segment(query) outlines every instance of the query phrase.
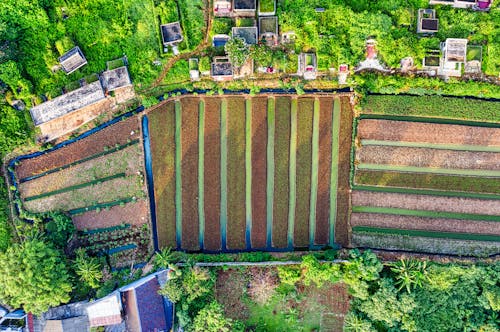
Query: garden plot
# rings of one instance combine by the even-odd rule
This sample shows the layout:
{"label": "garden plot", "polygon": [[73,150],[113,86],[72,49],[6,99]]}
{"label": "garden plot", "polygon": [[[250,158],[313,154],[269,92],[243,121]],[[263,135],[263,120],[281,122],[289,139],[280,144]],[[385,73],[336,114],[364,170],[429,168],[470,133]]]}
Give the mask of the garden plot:
{"label": "garden plot", "polygon": [[359,121],[358,128],[358,137],[362,140],[379,140],[386,141],[421,142],[436,144],[446,144],[500,147],[500,128],[493,128],[446,124],[400,121],[372,119],[364,119]]}
{"label": "garden plot", "polygon": [[45,193],[50,192],[77,185],[82,184],[112,176],[119,173],[123,173],[126,175],[133,175],[142,172],[143,164],[143,158],[142,147],[138,144],[134,144],[120,151],[81,163],[69,168],[40,177],[20,184],[19,189],[23,198],[39,195]]}
{"label": "garden plot", "polygon": [[500,216],[500,200],[475,199],[471,198],[434,196],[426,195],[416,195],[396,193],[361,191],[355,190],[352,194],[352,206],[369,206],[378,207],[401,208],[413,210],[440,211],[470,214],[495,215]]}
{"label": "garden plot", "polygon": [[425,230],[441,232],[454,232],[458,230],[465,233],[477,234],[496,235],[500,234],[500,222],[492,222],[472,220],[457,219],[435,218],[411,216],[394,215],[388,214],[366,213],[352,213],[350,221],[352,227],[360,226],[364,226],[384,228],[403,228],[411,230]]}
{"label": "garden plot", "polygon": [[23,160],[15,169],[16,175],[18,179],[23,179],[27,177],[70,164],[96,154],[103,153],[106,147],[111,148],[117,145],[123,145],[133,140],[139,139],[141,134],[138,119],[135,115],[129,118],[112,125],[82,139],[50,152],[37,157]]}
{"label": "garden plot", "polygon": [[456,169],[496,170],[500,170],[500,153],[479,152],[444,150],[440,150],[424,148],[418,148],[368,145],[370,146],[363,146],[356,151],[356,159],[359,163],[372,164],[383,164],[420,167],[430,167]]}

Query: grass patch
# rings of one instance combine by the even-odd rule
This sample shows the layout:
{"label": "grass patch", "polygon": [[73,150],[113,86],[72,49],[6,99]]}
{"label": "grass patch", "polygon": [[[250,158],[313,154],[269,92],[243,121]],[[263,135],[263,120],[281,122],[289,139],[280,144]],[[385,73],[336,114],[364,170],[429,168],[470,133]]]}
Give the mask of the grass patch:
{"label": "grass patch", "polygon": [[444,150],[462,151],[479,152],[500,152],[500,147],[494,146],[467,145],[449,144],[430,143],[420,142],[389,141],[379,140],[373,140],[361,139],[361,146],[390,146],[399,147],[420,148],[424,148]]}
{"label": "grass patch", "polygon": [[364,100],[362,106],[364,112],[371,113],[393,115],[416,116],[428,116],[443,117],[455,119],[463,119],[478,120],[492,122],[500,122],[500,113],[498,110],[500,106],[498,102],[469,99],[455,98],[435,96],[407,96],[385,95],[369,95]]}
{"label": "grass patch", "polygon": [[204,207],[204,162],[204,139],[205,117],[205,104],[204,100],[200,100],[199,105],[199,115],[198,138],[198,203],[198,207],[199,229],[199,246],[202,250],[204,247],[205,218]]}
{"label": "grass patch", "polygon": [[176,226],[175,230],[177,247],[181,247],[182,243],[182,106],[180,101],[176,101],[174,105],[175,109],[175,222]]}
{"label": "grass patch", "polygon": [[310,201],[309,224],[309,246],[313,246],[315,242],[316,224],[316,207],[317,201],[318,181],[319,147],[319,125],[320,109],[319,98],[314,99],[312,138],[312,150],[311,177],[311,190]]}
{"label": "grass patch", "polygon": [[228,110],[227,100],[224,98],[221,103],[220,110],[220,116],[221,122],[220,131],[221,135],[220,142],[220,178],[221,188],[220,215],[220,219],[221,237],[222,249],[227,249],[227,213],[228,215],[227,206],[228,183],[227,166],[228,153],[227,148],[228,148],[227,129],[227,108]]}
{"label": "grass patch", "polygon": [[292,248],[294,244],[293,240],[294,238],[295,213],[296,205],[296,162],[297,140],[297,117],[298,101],[295,97],[291,100],[290,127],[290,149],[289,178],[289,200],[288,223],[288,247]]}
{"label": "grass patch", "polygon": [[500,194],[500,180],[496,179],[476,177],[469,177],[450,175],[420,174],[383,171],[357,171],[355,175],[355,183],[362,185],[370,185],[388,187],[413,188],[418,189],[429,189],[451,191],[457,191],[479,193],[483,193]]}
{"label": "grass patch", "polygon": [[489,177],[500,177],[500,171],[477,169],[451,169],[447,168],[427,167],[405,166],[398,165],[380,164],[364,164],[362,163],[357,165],[357,168],[363,170],[388,171],[402,172],[415,173],[429,173],[433,174],[456,175],[468,176]]}
{"label": "grass patch", "polygon": [[331,163],[330,186],[330,221],[329,219],[330,227],[329,242],[330,246],[333,246],[335,239],[335,227],[337,214],[337,210],[338,180],[339,172],[338,168],[339,160],[340,140],[341,116],[341,108],[340,99],[336,98],[334,101],[333,117],[332,130],[332,156]]}
{"label": "grass patch", "polygon": [[267,215],[266,219],[267,223],[266,228],[266,243],[267,247],[272,247],[272,228],[273,224],[274,192],[274,183],[275,161],[274,157],[275,143],[275,98],[268,98],[267,103],[268,138],[267,147],[267,191],[266,189],[267,197],[266,203],[267,211]]}

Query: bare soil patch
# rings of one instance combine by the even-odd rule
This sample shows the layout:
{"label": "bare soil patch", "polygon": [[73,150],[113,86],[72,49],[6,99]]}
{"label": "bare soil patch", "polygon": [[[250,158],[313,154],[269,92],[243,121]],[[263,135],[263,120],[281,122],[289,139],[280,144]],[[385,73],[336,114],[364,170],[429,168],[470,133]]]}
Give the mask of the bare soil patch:
{"label": "bare soil patch", "polygon": [[220,112],[221,98],[205,98],[205,113],[204,144],[204,183],[205,193],[204,197],[205,219],[204,245],[206,250],[220,250],[221,246],[220,211],[220,190],[221,186],[220,179]]}
{"label": "bare soil patch", "polygon": [[387,140],[394,141],[419,142],[442,144],[475,145],[488,146],[500,146],[500,128],[494,128],[478,127],[458,125],[427,123],[399,121],[369,119],[359,120],[358,129],[358,136],[362,139]]}
{"label": "bare soil patch", "polygon": [[417,210],[438,211],[443,211],[461,213],[496,215],[500,215],[500,205],[499,200],[493,200],[469,198],[426,195],[392,193],[364,191],[352,191],[352,204],[355,206],[370,206],[383,207],[400,208]]}
{"label": "bare soil patch", "polygon": [[488,152],[472,152],[464,151],[442,150],[423,148],[391,147],[389,146],[364,146],[360,149],[356,149],[357,160],[361,163],[384,164],[421,167],[431,167],[457,169],[475,169],[496,170],[500,170],[500,153]]}
{"label": "bare soil patch", "polygon": [[182,145],[182,222],[182,248],[189,250],[199,250],[198,196],[198,132],[199,110],[199,98],[190,98],[182,98],[182,131],[181,135]]}
{"label": "bare soil patch", "polygon": [[479,234],[483,234],[500,235],[500,223],[496,222],[465,220],[454,219],[434,218],[407,216],[402,216],[386,214],[362,213],[353,213],[351,216],[351,226],[368,226],[386,228],[391,228],[415,230],[423,230],[445,232],[453,232]]}
{"label": "bare soil patch", "polygon": [[38,157],[24,160],[16,167],[16,174],[19,179],[38,174],[51,169],[57,168],[92,155],[103,152],[105,147],[110,147],[125,144],[129,140],[139,139],[141,135],[138,115],[132,117],[114,124],[78,141],[56,150],[42,155]]}
{"label": "bare soil patch", "polygon": [[88,230],[100,228],[107,228],[123,224],[127,224],[139,226],[148,222],[149,218],[149,209],[147,201],[144,198],[135,202],[128,203],[123,206],[118,205],[99,211],[91,211],[78,215],[71,216],[77,230]]}
{"label": "bare soil patch", "polygon": [[330,189],[331,177],[332,145],[333,105],[334,99],[324,97],[319,99],[320,103],[319,136],[319,152],[318,175],[318,187],[316,209],[316,221],[315,244],[323,245],[329,243],[330,215]]}
{"label": "bare soil patch", "polygon": [[251,239],[253,248],[262,248],[266,246],[266,199],[267,159],[266,155],[267,147],[267,97],[254,97],[252,100],[252,187],[252,230]]}
{"label": "bare soil patch", "polygon": [[240,320],[246,320],[249,316],[249,309],[243,300],[247,289],[248,281],[248,276],[241,271],[232,269],[225,271],[218,271],[216,285],[216,299],[223,305],[226,315],[230,318]]}

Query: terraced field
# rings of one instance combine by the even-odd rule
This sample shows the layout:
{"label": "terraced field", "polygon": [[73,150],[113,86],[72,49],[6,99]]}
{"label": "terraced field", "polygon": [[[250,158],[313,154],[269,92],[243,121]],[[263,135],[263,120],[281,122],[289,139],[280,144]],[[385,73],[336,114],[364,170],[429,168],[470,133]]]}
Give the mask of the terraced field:
{"label": "terraced field", "polygon": [[[77,229],[82,232],[118,227],[122,225],[131,226],[131,232],[127,233],[127,238],[120,239],[119,235],[114,235],[114,240],[106,244],[106,249],[113,253],[113,267],[123,266],[137,259],[142,262],[151,251],[150,242],[145,240],[151,237],[149,228],[144,228],[140,233],[143,238],[134,242],[133,238],[143,224],[149,224],[149,210],[144,179],[144,159],[139,118],[135,115],[131,116],[74,142],[31,158],[21,158],[14,169],[19,195],[24,209],[32,213],[42,213],[54,211],[66,212],[71,216]],[[85,247],[85,234],[80,234],[81,242]],[[115,242],[117,249],[112,246]]]}
{"label": "terraced field", "polygon": [[358,121],[353,175],[352,212],[351,219],[353,246],[458,254],[474,254],[481,255],[500,253],[500,125],[489,123],[467,123],[449,120],[398,118],[363,115]]}
{"label": "terraced field", "polygon": [[[348,101],[329,95],[303,96],[266,96],[182,97],[177,100],[169,100],[147,113],[150,135],[157,229],[160,247],[169,246],[190,251],[234,251],[254,249],[263,250],[289,250],[295,248],[313,248],[347,242],[347,218],[337,218],[348,214],[346,191],[342,192],[341,204],[337,204],[337,184],[348,182],[348,172],[343,172],[344,179],[339,178],[339,169],[349,169],[349,158],[338,158],[339,151],[349,155],[350,145],[339,146],[339,142],[350,142],[352,114]],[[341,126],[340,120],[347,122]]]}

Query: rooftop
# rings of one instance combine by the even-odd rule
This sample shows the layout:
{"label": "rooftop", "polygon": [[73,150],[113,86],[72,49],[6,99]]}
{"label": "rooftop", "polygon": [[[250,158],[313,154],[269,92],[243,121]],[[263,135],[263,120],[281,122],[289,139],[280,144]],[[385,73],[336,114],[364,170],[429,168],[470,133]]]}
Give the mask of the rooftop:
{"label": "rooftop", "polygon": [[234,10],[256,10],[256,0],[234,0]]}
{"label": "rooftop", "polygon": [[211,75],[214,76],[232,76],[233,74],[233,68],[231,63],[230,63],[228,58],[214,58],[214,62],[211,65]]}
{"label": "rooftop", "polygon": [[248,45],[255,44],[257,44],[258,37],[257,36],[257,27],[233,27],[232,30],[232,36],[234,37],[238,37],[243,38]]}
{"label": "rooftop", "polygon": [[121,315],[121,308],[122,310],[121,302],[119,297],[119,293],[113,293],[107,296],[88,305],[86,309],[88,317],[90,323],[90,327],[95,327],[102,326],[119,324],[122,320]]}
{"label": "rooftop", "polygon": [[467,44],[469,40],[465,39],[447,38],[443,46],[444,56],[444,60],[447,62],[466,62]]}
{"label": "rooftop", "polygon": [[259,34],[261,35],[266,33],[270,33],[277,34],[278,32],[278,20],[276,16],[271,16],[269,17],[260,17],[259,20]]}
{"label": "rooftop", "polygon": [[55,98],[33,107],[30,112],[36,126],[47,122],[74,111],[95,103],[105,98],[104,92],[100,82],[96,81],[80,88]]}
{"label": "rooftop", "polygon": [[438,24],[439,20],[436,17],[436,15],[435,10],[431,9],[419,9],[418,12],[418,20],[417,33],[433,33],[438,31]]}
{"label": "rooftop", "polygon": [[181,42],[183,39],[181,27],[179,22],[172,22],[174,23],[164,24],[160,26],[162,35],[162,38],[163,44],[167,45],[169,44]]}
{"label": "rooftop", "polygon": [[126,65],[118,68],[111,70],[104,71],[101,75],[102,85],[105,90],[109,91],[113,91],[119,88],[132,85],[132,83]]}
{"label": "rooftop", "polygon": [[70,74],[86,64],[87,64],[87,60],[78,46],[77,46],[72,49],[66,53],[62,55],[59,59],[59,61],[64,71],[68,74]]}

